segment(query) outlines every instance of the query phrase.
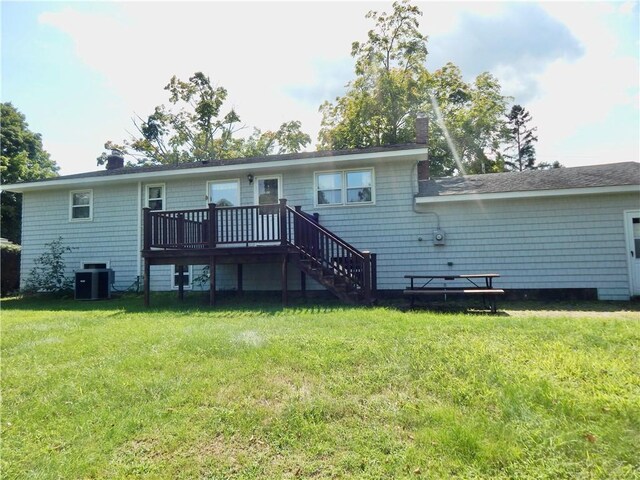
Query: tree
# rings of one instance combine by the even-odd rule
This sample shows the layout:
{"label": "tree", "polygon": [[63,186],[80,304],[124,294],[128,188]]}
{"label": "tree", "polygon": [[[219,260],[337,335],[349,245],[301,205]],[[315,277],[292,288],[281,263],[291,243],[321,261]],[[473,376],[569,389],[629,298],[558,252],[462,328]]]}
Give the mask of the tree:
{"label": "tree", "polygon": [[504,161],[505,169],[515,171],[520,171],[535,169],[536,154],[534,143],[539,139],[534,134],[537,128],[529,126],[532,118],[529,112],[518,104],[514,105],[506,116],[507,120],[507,152],[513,152],[505,155],[507,159]]}
{"label": "tree", "polygon": [[432,174],[437,176],[458,173],[488,173],[502,171],[500,149],[504,128],[503,116],[508,99],[501,94],[501,88],[497,79],[488,73],[481,73],[472,84],[464,81],[460,68],[449,62],[443,67],[428,75],[426,88],[428,89],[431,122],[429,140],[429,152]]}
{"label": "tree", "polygon": [[368,39],[366,43],[353,42],[351,54],[356,60],[355,65],[356,79],[349,83],[346,95],[335,99],[335,105],[325,101],[320,108],[323,117],[319,136],[320,148],[331,148],[335,149],[354,148],[411,142],[414,136],[415,117],[420,111],[425,71],[424,63],[427,55],[426,38],[419,31],[419,18],[422,14],[419,8],[404,2],[394,2],[392,14],[369,12],[366,17],[375,20],[375,28],[368,32]]}
{"label": "tree", "polygon": [[[133,121],[137,134],[119,144],[109,141],[105,144],[105,148],[119,150],[135,158],[138,164],[169,164],[216,159],[225,159],[275,153],[287,153],[300,151],[311,141],[310,137],[302,132],[300,122],[296,121],[284,122],[276,132],[268,131],[263,133],[257,128],[248,139],[239,138],[235,135],[242,127],[239,115],[232,109],[223,112],[223,104],[227,97],[227,90],[222,87],[214,87],[209,78],[201,72],[197,72],[186,81],[181,80],[174,76],[165,87],[169,94],[169,106],[161,105],[156,107],[153,113],[144,120],[139,117]],[[105,163],[108,154],[104,153],[97,159],[99,165]]]}
{"label": "tree", "polygon": [[425,113],[430,119],[429,149],[431,170],[434,175],[445,175],[463,171],[486,172],[501,170],[499,150],[500,138],[504,128],[504,114],[508,99],[502,95],[499,82],[488,73],[481,74],[471,84],[464,81],[459,68],[450,63],[432,73],[426,69],[427,39],[419,30],[419,18],[423,13],[416,7],[405,1],[394,3],[392,14],[371,12],[366,16],[375,20],[375,27],[368,32],[368,40],[364,43],[354,42],[351,53],[355,60],[355,79],[349,83],[344,96],[336,98],[334,103],[324,102],[319,109],[323,116],[319,140],[319,148],[356,148],[413,142],[415,138],[415,117]]}
{"label": "tree", "polygon": [[[21,113],[10,103],[2,103],[0,115],[0,180],[1,184],[9,184],[26,181],[30,181],[57,176],[59,168],[43,148],[41,135],[29,130],[25,116]],[[1,221],[0,226],[1,236],[10,240],[15,243],[20,243],[21,235],[21,227],[22,195],[11,192],[3,191],[1,197]]]}

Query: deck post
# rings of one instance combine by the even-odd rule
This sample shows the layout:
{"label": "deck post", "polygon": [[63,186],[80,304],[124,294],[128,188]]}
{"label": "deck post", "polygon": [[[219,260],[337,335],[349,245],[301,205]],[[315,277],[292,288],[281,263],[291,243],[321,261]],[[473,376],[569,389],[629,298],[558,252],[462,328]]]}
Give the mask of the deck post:
{"label": "deck post", "polygon": [[304,299],[305,298],[306,300],[306,275],[304,271],[301,271],[300,283],[301,291]]}
{"label": "deck post", "polygon": [[288,267],[288,256],[286,253],[283,255],[282,266],[281,278],[282,290],[282,300],[283,306],[286,306],[288,302],[288,271],[287,273]]}
{"label": "deck post", "polygon": [[238,262],[237,267],[237,290],[239,294],[243,294],[243,264]]}
{"label": "deck post", "polygon": [[285,246],[288,242],[287,237],[287,214],[286,207],[287,199],[279,199],[279,207],[280,235],[281,245]]}
{"label": "deck post", "polygon": [[144,260],[144,271],[143,275],[144,289],[144,306],[149,308],[150,302],[150,261],[147,257]]}
{"label": "deck post", "polygon": [[184,301],[184,266],[182,265],[177,265],[178,283],[178,298],[180,301]]}
{"label": "deck post", "polygon": [[178,213],[176,217],[176,236],[177,246],[181,249],[184,245],[184,213]]}
{"label": "deck post", "polygon": [[372,252],[371,257],[371,288],[373,296],[375,296],[377,291],[377,254]]}
{"label": "deck post", "polygon": [[[294,224],[293,233],[294,237],[292,241],[295,245],[300,246],[302,242],[300,230],[302,226],[298,216],[294,216],[293,220]],[[298,214],[302,216],[303,214],[302,210],[302,206],[297,205],[293,208]]]}
{"label": "deck post", "polygon": [[151,214],[150,216],[151,209],[147,207],[143,207],[143,250],[150,250],[151,242]]}
{"label": "deck post", "polygon": [[209,213],[209,248],[215,248],[217,243],[217,228],[216,207],[215,203],[208,203]]}
{"label": "deck post", "polygon": [[369,303],[371,300],[371,255],[369,251],[363,251],[362,253],[364,257],[363,276],[363,291],[365,299]]}
{"label": "deck post", "polygon": [[210,285],[209,300],[209,306],[215,306],[215,301],[216,279],[216,260],[215,256],[211,256],[209,260]]}

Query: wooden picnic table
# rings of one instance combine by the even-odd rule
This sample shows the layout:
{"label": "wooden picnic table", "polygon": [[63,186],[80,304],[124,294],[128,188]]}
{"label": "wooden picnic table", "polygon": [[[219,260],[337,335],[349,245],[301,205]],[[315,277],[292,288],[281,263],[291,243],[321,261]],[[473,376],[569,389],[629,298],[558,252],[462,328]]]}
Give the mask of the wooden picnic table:
{"label": "wooden picnic table", "polygon": [[405,289],[403,293],[411,297],[411,306],[413,308],[416,296],[429,295],[442,295],[446,301],[448,295],[481,295],[485,304],[487,299],[489,299],[489,305],[492,313],[496,313],[497,309],[496,300],[496,296],[504,294],[504,289],[493,288],[493,279],[500,277],[500,274],[494,273],[482,273],[480,274],[412,275],[405,275],[404,278],[410,279],[410,286]]}

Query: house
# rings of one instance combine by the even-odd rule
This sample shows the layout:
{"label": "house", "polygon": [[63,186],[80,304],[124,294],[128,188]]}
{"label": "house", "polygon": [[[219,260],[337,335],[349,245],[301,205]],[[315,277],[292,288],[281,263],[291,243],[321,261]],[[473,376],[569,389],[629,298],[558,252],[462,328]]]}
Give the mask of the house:
{"label": "house", "polygon": [[[142,278],[147,292],[198,287],[210,290],[213,304],[216,292],[228,290],[281,290],[285,301],[287,290],[327,288],[345,301],[370,302],[377,292],[403,290],[406,274],[431,274],[499,272],[499,287],[524,293],[571,292],[607,300],[623,300],[640,293],[640,268],[635,253],[640,246],[640,163],[634,162],[550,170],[430,179],[426,145],[426,122],[418,121],[416,143],[358,150],[314,152],[175,165],[128,168],[116,156],[106,170],[6,186],[7,190],[23,193],[22,281],[47,243],[60,236],[74,250],[66,256],[67,268],[107,267],[115,270],[114,289],[125,290]],[[203,286],[194,281],[205,270],[215,272]]]}

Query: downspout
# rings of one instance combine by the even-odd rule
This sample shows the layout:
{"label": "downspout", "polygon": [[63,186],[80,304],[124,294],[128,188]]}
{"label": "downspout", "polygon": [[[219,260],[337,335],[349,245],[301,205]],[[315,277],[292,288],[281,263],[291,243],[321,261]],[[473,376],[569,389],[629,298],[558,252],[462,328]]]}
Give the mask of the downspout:
{"label": "downspout", "polygon": [[138,288],[139,286],[139,281],[141,274],[141,251],[142,241],[141,237],[142,233],[142,183],[140,180],[137,184],[138,195],[137,204],[137,248],[136,252],[137,262],[137,275]]}

